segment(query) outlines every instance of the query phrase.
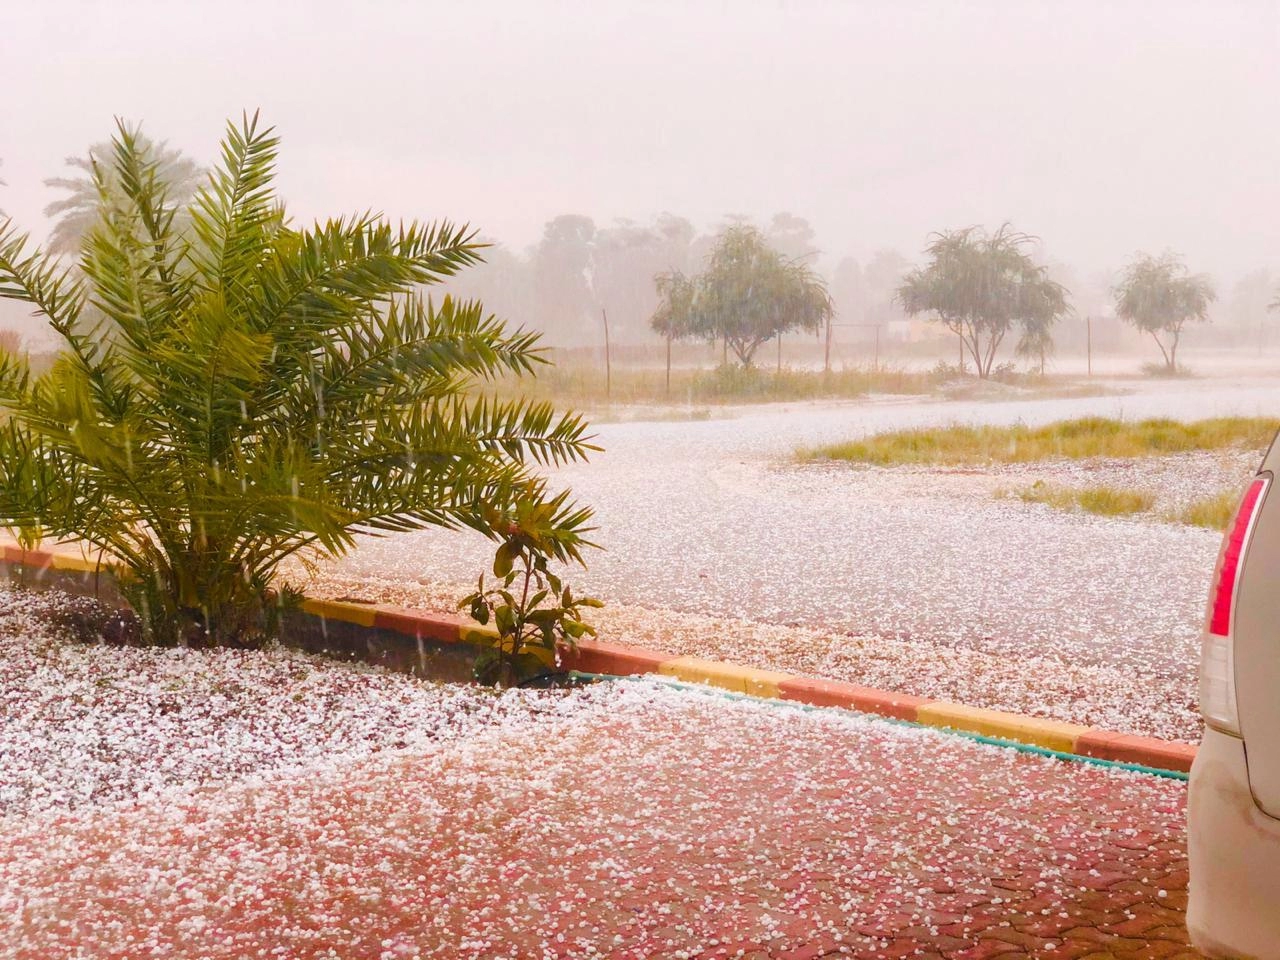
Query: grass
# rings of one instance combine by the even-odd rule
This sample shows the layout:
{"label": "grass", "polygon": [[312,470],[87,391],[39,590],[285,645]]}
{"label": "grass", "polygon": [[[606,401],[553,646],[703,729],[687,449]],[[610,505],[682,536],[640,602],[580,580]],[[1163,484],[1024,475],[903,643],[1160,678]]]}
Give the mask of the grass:
{"label": "grass", "polygon": [[1137,489],[1102,485],[1079,488],[1063,487],[1039,481],[1032,485],[1013,492],[1023,502],[1042,503],[1061,510],[1079,510],[1092,514],[1104,516],[1127,516],[1150,511],[1155,502],[1155,496],[1149,492]]}
{"label": "grass", "polygon": [[710,405],[796,401],[862,397],[869,393],[926,394],[938,387],[938,379],[929,371],[908,371],[884,367],[846,368],[825,373],[821,371],[763,368],[744,369],[734,363],[709,369],[673,368],[669,390],[663,366],[614,367],[607,391],[604,372],[600,367],[563,362],[537,370],[537,377],[505,378],[494,385],[500,395],[519,395],[582,409],[607,405],[669,404]]}
{"label": "grass", "polygon": [[886,466],[902,464],[950,465],[979,465],[995,463],[1023,463],[1050,459],[1131,458],[1234,448],[1252,449],[1265,447],[1280,429],[1280,419],[1235,417],[1206,419],[1187,423],[1166,419],[1134,421],[1093,417],[1052,423],[1041,427],[958,426],[907,430],[876,435],[862,440],[799,450],[801,460],[839,460]]}
{"label": "grass", "polygon": [[[1151,513],[1156,501],[1154,494],[1144,490],[1103,485],[1075,488],[1038,481],[1033,485],[1014,490],[997,490],[997,497],[1016,497],[1024,502],[1039,503],[1064,511],[1080,511],[1103,516],[1128,516]],[[1189,503],[1176,510],[1165,511],[1156,518],[1164,522],[1193,526],[1223,532],[1234,518],[1240,499],[1240,489],[1231,487],[1209,496]]]}
{"label": "grass", "polygon": [[1175,522],[1220,531],[1224,531],[1233,519],[1241,498],[1241,490],[1234,488],[1227,488],[1214,495],[1190,503],[1167,518]]}

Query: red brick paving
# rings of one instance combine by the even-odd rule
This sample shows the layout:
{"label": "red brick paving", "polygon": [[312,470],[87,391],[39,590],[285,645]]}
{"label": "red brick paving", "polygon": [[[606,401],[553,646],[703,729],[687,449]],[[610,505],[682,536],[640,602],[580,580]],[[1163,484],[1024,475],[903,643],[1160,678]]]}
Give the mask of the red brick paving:
{"label": "red brick paving", "polygon": [[240,785],[57,819],[0,820],[0,954],[7,958],[278,957],[305,958],[518,957],[740,957],[803,960],[840,955],[976,960],[993,957],[1194,957],[1183,928],[1187,883],[1183,783],[1033,757],[870,721],[618,683],[564,700],[529,722],[503,724],[470,741],[262,785]]}

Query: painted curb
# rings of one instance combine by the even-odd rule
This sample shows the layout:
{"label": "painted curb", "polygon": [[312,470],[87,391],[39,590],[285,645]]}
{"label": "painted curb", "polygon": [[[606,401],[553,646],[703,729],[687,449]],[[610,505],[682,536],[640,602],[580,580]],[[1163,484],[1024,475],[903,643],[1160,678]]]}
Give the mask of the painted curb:
{"label": "painted curb", "polygon": [[[819,707],[835,707],[1041,747],[1057,752],[1181,773],[1189,772],[1197,750],[1195,745],[1130,735],[1053,720],[935,700],[838,681],[818,679],[686,656],[679,656],[610,642],[583,640],[576,649],[560,651],[561,668],[595,674],[632,675],[652,673],[760,697],[793,701]],[[335,600],[306,599],[303,610],[324,620],[383,630],[422,641],[492,645],[497,633],[458,615],[428,612],[398,606]],[[111,571],[68,549],[25,551],[12,542],[3,544],[2,562],[42,571],[51,570],[82,574]]]}

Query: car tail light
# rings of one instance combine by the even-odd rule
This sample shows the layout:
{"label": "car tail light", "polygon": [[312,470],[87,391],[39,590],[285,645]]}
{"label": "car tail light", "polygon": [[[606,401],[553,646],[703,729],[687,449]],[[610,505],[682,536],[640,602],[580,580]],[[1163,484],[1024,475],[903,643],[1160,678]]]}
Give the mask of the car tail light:
{"label": "car tail light", "polygon": [[1200,705],[1202,714],[1211,726],[1238,735],[1239,729],[1235,693],[1233,644],[1234,608],[1241,566],[1269,481],[1269,477],[1258,477],[1250,485],[1224,538],[1209,609],[1207,627],[1203,641],[1200,675]]}

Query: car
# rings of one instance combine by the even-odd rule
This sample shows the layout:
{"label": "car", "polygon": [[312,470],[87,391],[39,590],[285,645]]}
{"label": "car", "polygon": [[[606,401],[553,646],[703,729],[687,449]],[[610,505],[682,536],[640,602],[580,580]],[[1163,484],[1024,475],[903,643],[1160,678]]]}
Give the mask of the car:
{"label": "car", "polygon": [[1274,440],[1256,476],[1251,480],[1226,531],[1213,577],[1203,635],[1199,682],[1200,709],[1206,728],[1190,773],[1188,801],[1190,884],[1187,923],[1193,944],[1212,957],[1280,958],[1280,492],[1275,475],[1280,468],[1280,443]]}

